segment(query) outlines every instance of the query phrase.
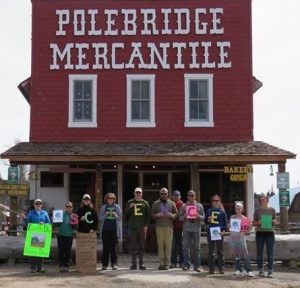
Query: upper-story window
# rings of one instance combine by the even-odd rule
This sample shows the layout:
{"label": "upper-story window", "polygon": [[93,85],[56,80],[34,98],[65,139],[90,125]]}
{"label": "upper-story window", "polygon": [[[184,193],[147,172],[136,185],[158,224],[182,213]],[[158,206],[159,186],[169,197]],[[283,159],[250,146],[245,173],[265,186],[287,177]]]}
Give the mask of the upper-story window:
{"label": "upper-story window", "polygon": [[155,85],[155,75],[127,75],[127,118],[126,127],[155,127],[155,93],[154,89]]}
{"label": "upper-story window", "polygon": [[184,127],[214,127],[213,118],[213,74],[185,74],[185,120]]}
{"label": "upper-story window", "polygon": [[69,120],[68,127],[97,127],[97,75],[69,75]]}

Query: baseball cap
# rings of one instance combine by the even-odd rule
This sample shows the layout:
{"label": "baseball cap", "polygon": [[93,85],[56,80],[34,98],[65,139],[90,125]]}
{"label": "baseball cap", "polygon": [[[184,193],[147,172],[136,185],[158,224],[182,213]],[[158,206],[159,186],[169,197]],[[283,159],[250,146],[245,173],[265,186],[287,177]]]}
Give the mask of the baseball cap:
{"label": "baseball cap", "polygon": [[235,208],[243,208],[244,207],[243,203],[239,202],[236,202],[235,204]]}
{"label": "baseball cap", "polygon": [[196,194],[193,190],[189,190],[187,193],[187,195],[191,195],[195,196]]}
{"label": "baseball cap", "polygon": [[136,187],[134,191],[135,192],[141,192],[142,194],[142,189],[140,187]]}
{"label": "baseball cap", "polygon": [[42,200],[40,199],[35,199],[34,202],[34,204],[39,202],[42,203]]}
{"label": "baseball cap", "polygon": [[82,199],[87,198],[91,199],[91,198],[89,194],[84,194],[82,198]]}
{"label": "baseball cap", "polygon": [[172,194],[174,196],[181,196],[181,195],[180,191],[176,190],[174,190]]}

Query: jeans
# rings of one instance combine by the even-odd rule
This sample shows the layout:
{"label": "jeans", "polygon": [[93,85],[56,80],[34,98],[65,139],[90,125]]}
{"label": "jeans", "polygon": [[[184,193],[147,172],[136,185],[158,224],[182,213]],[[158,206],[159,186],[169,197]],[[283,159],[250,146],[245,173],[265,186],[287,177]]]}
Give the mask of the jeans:
{"label": "jeans", "polygon": [[270,233],[270,235],[264,236],[266,235],[261,236],[256,234],[256,238],[257,256],[257,260],[258,268],[261,272],[263,270],[263,266],[264,244],[266,244],[267,255],[268,267],[268,271],[271,272],[273,271],[273,264],[274,260],[273,251],[275,240],[275,238],[274,233]]}
{"label": "jeans", "polygon": [[64,236],[58,235],[57,238],[58,249],[59,261],[59,267],[69,267],[69,265],[71,253],[73,238],[73,236]]}
{"label": "jeans", "polygon": [[[171,251],[171,263],[175,265],[178,263],[181,265],[183,265],[183,246],[182,248],[183,242],[182,229],[177,229],[179,230],[173,230],[173,231],[172,250]],[[179,259],[178,261],[178,257],[179,255]]]}
{"label": "jeans", "polygon": [[138,229],[130,229],[129,232],[129,243],[131,256],[133,265],[136,265],[137,260],[136,259],[138,254],[139,260],[139,265],[143,265],[144,263],[145,243],[146,238],[143,226],[142,228]]}
{"label": "jeans", "polygon": [[116,231],[102,231],[102,235],[103,249],[101,260],[103,266],[106,267],[107,267],[109,262],[109,258],[110,258],[111,264],[111,266],[117,265],[117,255],[116,251],[117,241],[117,235]]}
{"label": "jeans", "polygon": [[217,259],[218,267],[220,271],[224,270],[225,261],[224,259],[223,238],[220,240],[212,241],[209,233],[207,234],[208,250],[208,263],[210,272],[215,270],[215,253],[214,251],[216,246],[217,252]]}
{"label": "jeans", "polygon": [[234,260],[235,262],[235,266],[236,270],[243,272],[241,271],[243,271],[242,266],[241,260],[243,260],[244,264],[245,271],[247,272],[252,271],[251,265],[250,262],[249,254],[245,255],[241,256],[243,257],[237,256],[236,256]]}
{"label": "jeans", "polygon": [[184,266],[190,268],[191,266],[191,259],[192,257],[194,267],[195,269],[201,266],[200,250],[200,246],[201,232],[190,232],[183,230],[183,248],[184,262]]}
{"label": "jeans", "polygon": [[44,259],[39,257],[32,257],[31,256],[30,261],[31,270],[36,270],[41,271],[43,269],[44,265]]}

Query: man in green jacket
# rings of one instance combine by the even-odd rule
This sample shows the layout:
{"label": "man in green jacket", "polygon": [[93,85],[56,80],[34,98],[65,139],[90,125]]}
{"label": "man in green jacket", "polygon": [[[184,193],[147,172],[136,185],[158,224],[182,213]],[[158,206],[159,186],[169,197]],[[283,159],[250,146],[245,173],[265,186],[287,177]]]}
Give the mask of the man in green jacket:
{"label": "man in green jacket", "polygon": [[130,268],[132,270],[137,270],[137,255],[139,255],[139,267],[141,270],[145,270],[144,259],[145,245],[146,235],[148,227],[150,220],[150,207],[148,202],[142,198],[142,190],[140,187],[136,187],[134,191],[134,198],[128,201],[125,208],[125,218],[128,224],[129,234],[129,241],[130,251],[132,259],[132,264]]}

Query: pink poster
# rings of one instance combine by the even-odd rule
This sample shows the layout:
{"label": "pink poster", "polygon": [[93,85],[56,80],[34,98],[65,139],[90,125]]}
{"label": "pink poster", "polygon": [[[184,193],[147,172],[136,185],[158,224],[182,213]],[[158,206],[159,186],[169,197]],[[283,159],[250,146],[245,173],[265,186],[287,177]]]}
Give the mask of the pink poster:
{"label": "pink poster", "polygon": [[195,219],[197,218],[196,213],[197,215],[197,207],[194,205],[188,206],[187,204],[186,209],[187,220],[188,219]]}
{"label": "pink poster", "polygon": [[241,223],[241,231],[247,231],[249,229],[251,222],[251,220],[250,219],[245,217],[245,219],[243,216]]}

